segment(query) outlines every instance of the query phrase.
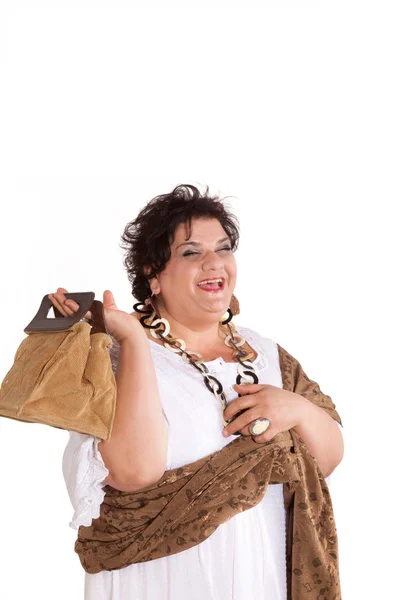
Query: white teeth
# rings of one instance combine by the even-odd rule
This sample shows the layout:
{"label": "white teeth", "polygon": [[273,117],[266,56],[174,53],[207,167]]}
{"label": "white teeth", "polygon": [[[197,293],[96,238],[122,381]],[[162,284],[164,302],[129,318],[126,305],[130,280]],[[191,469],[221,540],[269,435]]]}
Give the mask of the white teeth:
{"label": "white teeth", "polygon": [[214,279],[212,280],[205,280],[197,284],[198,286],[200,285],[204,285],[210,283],[222,283],[222,279]]}

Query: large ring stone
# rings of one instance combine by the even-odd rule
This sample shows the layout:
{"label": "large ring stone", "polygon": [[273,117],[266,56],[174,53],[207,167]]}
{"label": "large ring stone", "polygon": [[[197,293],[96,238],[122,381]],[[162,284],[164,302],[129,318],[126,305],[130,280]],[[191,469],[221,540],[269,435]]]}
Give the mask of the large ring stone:
{"label": "large ring stone", "polygon": [[267,418],[259,418],[261,419],[257,419],[250,424],[249,428],[251,435],[259,435],[263,433],[268,429],[271,424],[271,421]]}

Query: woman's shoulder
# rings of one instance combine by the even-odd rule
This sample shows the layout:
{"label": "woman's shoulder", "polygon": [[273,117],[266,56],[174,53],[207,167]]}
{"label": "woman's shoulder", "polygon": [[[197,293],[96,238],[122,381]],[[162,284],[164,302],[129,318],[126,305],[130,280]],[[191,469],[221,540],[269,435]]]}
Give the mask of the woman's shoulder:
{"label": "woman's shoulder", "polygon": [[277,343],[273,340],[261,334],[250,328],[242,326],[236,325],[236,330],[248,341],[250,345],[254,346],[256,350],[260,351],[266,354],[275,356],[277,352]]}

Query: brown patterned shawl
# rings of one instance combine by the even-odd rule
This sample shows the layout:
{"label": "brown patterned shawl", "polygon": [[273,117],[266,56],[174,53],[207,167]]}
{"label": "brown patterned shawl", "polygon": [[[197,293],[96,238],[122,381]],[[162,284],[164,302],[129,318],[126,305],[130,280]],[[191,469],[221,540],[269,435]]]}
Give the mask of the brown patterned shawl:
{"label": "brown patterned shawl", "polygon": [[[270,442],[259,444],[250,437],[239,437],[220,450],[185,466],[167,471],[157,483],[136,492],[121,492],[108,485],[99,517],[88,527],[80,526],[75,547],[84,569],[89,573],[123,568],[131,564],[152,560],[183,551],[206,540],[219,526],[240,512],[253,507],[261,501],[269,483],[284,483],[284,500],[287,511],[287,580],[288,600],[337,600],[341,599],[338,565],[338,545],[332,506],[328,488],[320,469],[304,443],[293,429],[275,436]],[[318,385],[307,377],[298,361],[278,345],[279,356],[284,389],[299,393],[327,411],[338,423],[342,423],[330,397],[323,394]]]}

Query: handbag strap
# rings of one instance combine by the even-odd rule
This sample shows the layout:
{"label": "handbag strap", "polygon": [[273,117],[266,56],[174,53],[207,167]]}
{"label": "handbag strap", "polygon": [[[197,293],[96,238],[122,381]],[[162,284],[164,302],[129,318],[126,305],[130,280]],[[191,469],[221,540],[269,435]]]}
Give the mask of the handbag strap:
{"label": "handbag strap", "polygon": [[[108,334],[104,316],[104,307],[102,301],[94,300],[95,294],[92,292],[82,292],[80,293],[65,293],[66,299],[72,299],[79,304],[79,308],[77,312],[70,316],[66,317],[53,305],[48,295],[44,296],[38,311],[33,319],[24,330],[25,333],[38,332],[46,332],[63,331],[69,329],[81,320],[89,310],[93,317],[88,321],[91,326],[91,334],[102,332]],[[49,310],[53,307],[55,318],[48,318]]]}

